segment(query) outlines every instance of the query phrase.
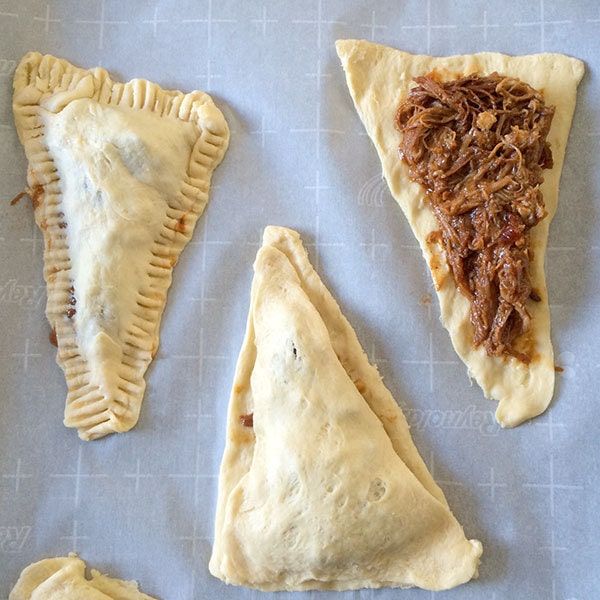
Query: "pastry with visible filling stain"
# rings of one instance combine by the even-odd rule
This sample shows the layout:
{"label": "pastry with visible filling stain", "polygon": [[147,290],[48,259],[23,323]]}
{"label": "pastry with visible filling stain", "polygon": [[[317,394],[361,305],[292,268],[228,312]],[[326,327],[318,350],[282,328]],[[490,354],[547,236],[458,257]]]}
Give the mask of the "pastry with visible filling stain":
{"label": "pastry with visible filling stain", "polygon": [[257,256],[245,339],[239,356],[228,413],[226,445],[221,465],[213,551],[209,567],[212,574],[226,582],[267,591],[324,590],[416,586],[432,590],[448,589],[476,577],[482,547],[478,540],[468,540],[412,441],[405,416],[382,381],[376,367],[371,365],[348,321],[310,263],[297,232],[280,227],[267,227]]}
{"label": "pastry with visible filling stain", "polygon": [[207,203],[212,173],[227,149],[229,133],[225,118],[207,94],[197,91],[186,94],[164,90],[150,81],[136,79],[126,83],[115,82],[103,68],[84,70],[52,56],[30,53],[23,58],[15,72],[13,105],[16,127],[29,162],[28,183],[36,221],[44,236],[44,276],[48,287],[46,312],[57,346],[57,361],[65,373],[67,389],[64,425],[78,429],[81,439],[90,440],[132,428],[137,422],[145,389],[144,374],[158,348],[160,322],[175,265]]}

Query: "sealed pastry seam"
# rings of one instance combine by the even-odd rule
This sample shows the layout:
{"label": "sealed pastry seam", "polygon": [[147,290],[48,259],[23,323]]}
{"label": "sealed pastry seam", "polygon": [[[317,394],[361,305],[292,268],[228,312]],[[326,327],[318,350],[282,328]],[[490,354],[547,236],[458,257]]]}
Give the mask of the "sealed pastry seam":
{"label": "sealed pastry seam", "polygon": [[114,82],[104,69],[82,70],[59,58],[32,53],[25,56],[15,72],[13,107],[17,130],[29,162],[28,181],[37,223],[44,235],[44,272],[48,296],[46,314],[58,342],[57,361],[65,373],[68,388],[64,425],[76,427],[84,440],[130,429],[137,421],[145,387],[144,374],[157,349],[159,328],[173,269],[207,203],[211,176],[227,149],[229,134],[225,120],[208,95],[197,91],[188,94],[164,90],[152,82],[137,79],[126,83]]}
{"label": "sealed pastry seam", "polygon": [[[496,417],[501,426],[512,427],[543,412],[551,401],[554,388],[554,360],[550,334],[550,315],[544,268],[544,261],[550,222],[557,208],[559,181],[575,103],[577,86],[583,75],[584,67],[582,61],[559,54],[543,54],[515,57],[494,53],[440,57],[411,54],[362,40],[338,40],[336,46],[355,107],[378,153],[389,189],[403,211],[412,228],[431,271],[440,304],[442,323],[449,332],[454,348],[486,395],[498,401]],[[398,154],[400,134],[395,127],[396,111],[414,83],[412,78],[434,72],[444,80],[473,74],[488,75],[494,72],[518,79],[543,92],[546,104],[557,107],[548,137],[554,160],[553,168],[543,171],[544,182],[541,187],[548,215],[530,231],[530,244],[533,254],[529,271],[532,287],[540,298],[540,302],[530,302],[528,306],[532,324],[528,334],[533,353],[530,363],[526,364],[513,357],[488,356],[483,347],[474,347],[469,302],[458,290],[440,245],[428,243],[431,234],[439,228],[436,220],[425,200],[425,193],[419,184],[410,180],[407,167]]]}
{"label": "sealed pastry seam", "polygon": [[226,444],[220,471],[214,545],[209,567],[212,574],[228,583],[265,590],[352,589],[389,586],[445,589],[475,578],[482,546],[477,540],[467,540],[412,441],[406,419],[375,368],[369,362],[353,330],[334,299],[312,267],[297,232],[280,227],[267,227],[256,259],[247,329],[238,361],[228,411]]}

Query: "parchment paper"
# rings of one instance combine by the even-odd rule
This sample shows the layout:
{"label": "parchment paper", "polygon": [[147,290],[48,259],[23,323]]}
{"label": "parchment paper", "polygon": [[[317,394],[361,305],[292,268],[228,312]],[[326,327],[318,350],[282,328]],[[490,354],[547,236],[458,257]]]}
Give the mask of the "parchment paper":
{"label": "parchment paper", "polygon": [[[598,201],[600,134],[597,69],[600,64],[600,7],[593,1],[498,2],[313,0],[297,2],[218,1],[4,0],[0,2],[0,462],[0,598],[5,598],[23,567],[41,558],[76,551],[93,566],[116,576],[138,579],[146,592],[166,600],[210,598],[255,598],[262,594],[224,586],[208,574],[218,469],[223,445],[227,401],[247,312],[253,260],[263,226],[276,223],[300,229],[312,258],[411,421],[414,438],[469,537],[479,538],[485,545],[479,580],[440,595],[418,590],[347,593],[343,598],[586,599],[600,598],[599,386],[598,315],[600,232]],[[440,324],[428,274],[407,223],[382,182],[377,157],[354,111],[332,44],[338,37],[365,37],[410,51],[443,54],[495,50],[516,54],[558,50],[587,62],[564,167],[559,209],[552,227],[547,264],[557,365],[564,367],[550,412],[516,430],[500,431],[493,418],[494,406],[468,378]],[[17,60],[30,49],[53,53],[85,67],[103,65],[119,78],[144,77],[181,90],[204,89],[214,96],[232,127],[230,150],[216,174],[210,203],[176,271],[162,328],[162,346],[148,374],[148,386],[138,426],[129,433],[86,444],[62,425],[65,386],[43,312],[42,243],[27,202],[9,207],[8,200],[25,187],[26,162],[14,129],[11,112],[11,77]],[[331,598],[334,594],[306,593],[295,598]]]}

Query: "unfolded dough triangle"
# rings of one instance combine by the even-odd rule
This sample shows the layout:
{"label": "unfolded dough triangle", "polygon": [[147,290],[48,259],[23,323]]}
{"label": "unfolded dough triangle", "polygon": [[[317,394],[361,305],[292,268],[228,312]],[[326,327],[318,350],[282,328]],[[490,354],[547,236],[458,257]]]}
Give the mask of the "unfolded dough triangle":
{"label": "unfolded dough triangle", "polygon": [[196,91],[188,94],[165,90],[146,80],[133,80],[125,84],[112,81],[108,73],[100,68],[84,71],[59,58],[32,53],[25,56],[15,72],[13,108],[17,130],[29,161],[28,182],[37,223],[44,235],[44,274],[47,285],[47,317],[55,333],[58,348],[57,361],[65,373],[68,390],[64,424],[78,429],[81,439],[94,439],[111,433],[127,431],[137,422],[145,387],[144,374],[157,349],[160,322],[174,266],[207,202],[211,176],[227,149],[229,134],[225,119],[207,94]]}
{"label": "unfolded dough triangle", "polygon": [[32,564],[24,569],[9,596],[9,600],[156,600],[151,597],[139,591],[137,583],[133,581],[125,581],[111,578],[92,569],[89,580],[85,575],[85,562],[72,553],[67,557],[48,558]]}
{"label": "unfolded dough triangle", "polygon": [[476,577],[482,544],[467,539],[413,444],[404,415],[385,386],[376,368],[370,365],[353,330],[312,267],[297,233],[281,227],[267,227],[256,261],[247,329],[237,366],[229,408],[226,445],[221,467],[211,573],[228,583],[268,590],[345,589],[390,586],[417,586],[433,590],[447,589]]}
{"label": "unfolded dough triangle", "polygon": [[[550,222],[556,210],[560,176],[576,98],[576,89],[585,69],[580,60],[557,54],[541,54],[515,57],[494,53],[441,57],[414,55],[391,48],[361,40],[338,40],[336,47],[344,69],[349,90],[361,120],[377,150],[390,191],[406,215],[431,270],[440,304],[442,324],[449,331],[454,348],[486,395],[499,402],[495,416],[502,426],[512,427],[543,412],[552,400],[555,374],[553,351],[550,336],[550,316],[544,269],[544,261]],[[458,290],[448,269],[445,257],[437,244],[427,244],[428,236],[438,228],[434,215],[424,201],[424,192],[420,186],[409,179],[408,170],[400,159],[398,152],[400,134],[395,128],[395,117],[399,104],[406,96],[414,78],[432,72],[448,78],[476,73],[486,75],[496,71],[503,75],[518,78],[544,93],[545,101],[557,108],[548,138],[552,150],[554,167],[544,171],[542,191],[548,215],[531,230],[530,242],[533,253],[530,269],[531,283],[542,301],[529,303],[528,309],[532,317],[532,327],[529,333],[534,352],[529,366],[514,358],[488,356],[483,348],[473,346],[468,301]]]}

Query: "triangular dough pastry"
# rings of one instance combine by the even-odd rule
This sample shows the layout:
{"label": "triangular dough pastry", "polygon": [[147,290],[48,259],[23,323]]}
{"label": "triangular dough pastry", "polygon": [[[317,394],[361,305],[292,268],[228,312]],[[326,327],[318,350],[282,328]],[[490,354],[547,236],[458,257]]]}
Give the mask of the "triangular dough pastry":
{"label": "triangular dough pastry", "polygon": [[[544,272],[544,260],[550,222],[557,208],[559,181],[576,98],[576,88],[583,75],[584,67],[582,61],[558,54],[543,54],[513,57],[495,53],[486,53],[438,58],[429,56],[413,55],[391,48],[359,40],[340,40],[335,44],[346,75],[348,87],[361,120],[377,150],[389,188],[409,221],[432,273],[441,308],[441,321],[450,334],[454,348],[486,395],[500,402],[495,416],[502,426],[512,427],[543,412],[550,403],[554,388],[554,364],[550,333],[549,305]],[[529,365],[513,357],[488,356],[482,346],[475,348],[469,315],[470,303],[458,290],[439,245],[428,243],[429,235],[439,228],[433,213],[424,200],[425,192],[419,184],[410,180],[408,170],[398,153],[401,135],[395,127],[395,116],[401,102],[414,84],[413,78],[433,72],[444,79],[473,74],[488,75],[496,71],[502,75],[520,79],[534,88],[543,92],[546,103],[557,107],[548,137],[554,161],[553,167],[543,171],[544,182],[541,188],[548,215],[530,232],[530,244],[533,254],[529,272],[532,286],[541,301],[527,303],[532,325],[528,335],[533,354]]]}
{"label": "triangular dough pastry", "polygon": [[137,422],[145,387],[144,374],[157,349],[159,328],[173,269],[207,202],[211,176],[227,149],[229,133],[224,117],[206,93],[167,91],[146,80],[115,83],[104,69],[82,70],[61,59],[32,52],[24,57],[15,72],[13,106],[17,130],[29,161],[28,181],[37,223],[45,236],[44,269],[48,295],[46,314],[57,338],[57,361],[65,373],[68,389],[64,425],[78,428],[80,437],[87,440],[130,429]]}
{"label": "triangular dough pastry", "polygon": [[278,227],[267,227],[256,261],[247,330],[238,362],[229,408],[226,445],[220,474],[214,546],[210,564],[211,573],[226,582],[266,590],[348,589],[389,586],[417,586],[434,590],[450,588],[476,577],[481,549],[479,541],[467,539],[414,446],[405,417],[384,384],[376,368],[370,365],[354,331],[310,264],[297,232]]}
{"label": "triangular dough pastry", "polygon": [[87,579],[85,575],[86,566],[83,560],[72,554],[67,557],[48,558],[32,564],[24,569],[9,596],[9,600],[156,600],[151,597],[139,591],[136,581],[125,581],[111,578],[94,570],[91,571],[91,579]]}

